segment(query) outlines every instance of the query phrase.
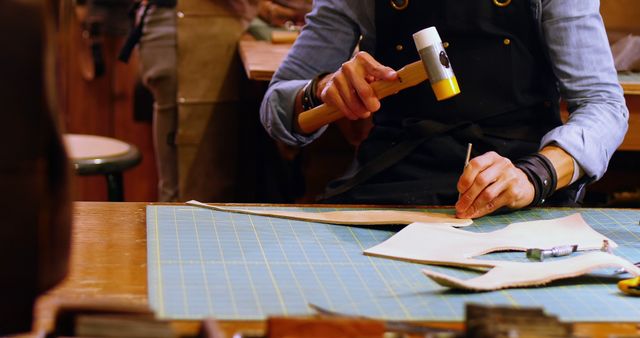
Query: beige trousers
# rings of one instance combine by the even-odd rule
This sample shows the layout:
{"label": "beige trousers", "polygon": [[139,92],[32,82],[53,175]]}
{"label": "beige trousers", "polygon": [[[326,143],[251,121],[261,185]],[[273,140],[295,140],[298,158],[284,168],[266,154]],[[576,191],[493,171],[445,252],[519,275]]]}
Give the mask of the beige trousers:
{"label": "beige trousers", "polygon": [[241,95],[240,82],[244,75],[237,51],[237,44],[244,30],[245,24],[228,5],[228,1],[216,0],[191,0],[178,2],[177,31],[178,130],[176,140],[178,150],[179,196],[181,200],[195,199],[213,202],[226,202],[235,200],[239,178],[237,174],[240,154],[235,140],[242,132],[240,121],[243,103]]}
{"label": "beige trousers", "polygon": [[154,142],[159,180],[158,185],[158,201],[171,201],[195,199],[207,201],[233,201],[236,193],[238,153],[233,139],[241,132],[238,113],[242,106],[240,83],[243,74],[237,51],[237,44],[246,24],[233,10],[226,0],[190,0],[178,2],[177,9],[153,8],[149,11],[140,45],[140,52],[143,80],[154,95]]}

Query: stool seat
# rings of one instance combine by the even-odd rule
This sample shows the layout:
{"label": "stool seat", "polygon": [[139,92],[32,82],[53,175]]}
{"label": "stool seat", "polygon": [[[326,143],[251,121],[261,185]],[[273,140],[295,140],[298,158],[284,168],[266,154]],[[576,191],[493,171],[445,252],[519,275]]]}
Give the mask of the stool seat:
{"label": "stool seat", "polygon": [[105,175],[107,180],[108,193],[110,201],[123,201],[122,172],[139,164],[141,160],[141,154],[135,145],[112,138],[96,135],[74,134],[65,134],[63,137],[68,154],[74,166],[75,172],[79,175]]}

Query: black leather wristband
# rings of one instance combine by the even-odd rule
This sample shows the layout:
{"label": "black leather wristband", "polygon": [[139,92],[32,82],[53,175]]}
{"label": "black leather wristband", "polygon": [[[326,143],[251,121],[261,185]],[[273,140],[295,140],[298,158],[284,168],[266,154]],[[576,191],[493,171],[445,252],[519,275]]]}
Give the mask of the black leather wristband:
{"label": "black leather wristband", "polygon": [[312,109],[322,104],[322,100],[316,96],[318,82],[328,73],[321,73],[308,82],[303,89],[302,104],[304,112],[305,111]]}
{"label": "black leather wristband", "polygon": [[312,109],[313,107],[312,99],[310,94],[311,86],[313,80],[311,80],[303,87],[302,98],[302,103],[303,111],[306,111]]}
{"label": "black leather wristband", "polygon": [[534,198],[530,206],[537,206],[543,204],[555,191],[557,184],[557,174],[551,162],[543,155],[537,153],[526,156],[515,161],[514,165],[523,171],[527,176],[530,182],[533,184],[535,192]]}

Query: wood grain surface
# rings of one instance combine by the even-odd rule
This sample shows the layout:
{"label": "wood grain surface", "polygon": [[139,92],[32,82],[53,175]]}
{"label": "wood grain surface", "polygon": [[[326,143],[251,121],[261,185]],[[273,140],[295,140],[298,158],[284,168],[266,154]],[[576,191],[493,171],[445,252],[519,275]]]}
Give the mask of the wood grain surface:
{"label": "wood grain surface", "polygon": [[[71,267],[69,275],[62,284],[39,299],[35,309],[36,321],[34,325],[34,333],[50,328],[57,304],[65,302],[96,299],[102,302],[107,301],[119,302],[124,305],[139,306],[147,306],[146,257],[146,236],[145,203],[83,202],[74,202]],[[600,337],[608,337],[612,335],[636,335],[640,333],[635,323],[579,323],[573,326],[579,336]],[[235,332],[240,331],[263,330],[264,322],[229,321],[219,323],[229,337]],[[185,334],[191,334],[198,330],[198,322],[176,321],[173,327]],[[463,323],[428,323],[439,327],[461,328]]]}

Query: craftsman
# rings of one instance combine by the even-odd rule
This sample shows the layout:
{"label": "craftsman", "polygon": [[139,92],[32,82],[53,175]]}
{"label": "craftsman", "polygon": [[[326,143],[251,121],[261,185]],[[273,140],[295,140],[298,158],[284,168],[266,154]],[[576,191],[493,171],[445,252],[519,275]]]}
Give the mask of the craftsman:
{"label": "craftsman", "polygon": [[[627,129],[628,113],[613,63],[597,0],[535,0],[521,1],[501,0],[427,1],[393,0],[357,1],[316,0],[304,29],[287,57],[274,76],[261,107],[262,123],[271,136],[292,145],[303,146],[318,138],[326,128],[310,134],[302,133],[296,123],[298,114],[323,102],[338,107],[346,118],[356,123],[372,118],[372,127],[359,146],[352,166],[343,177],[330,183],[323,198],[326,202],[339,203],[455,205],[457,217],[480,217],[501,208],[514,209],[539,205],[575,205],[582,200],[585,185],[602,177],[612,154],[622,141]],[[437,27],[460,85],[461,95],[437,102],[428,84],[421,84],[379,101],[368,84],[376,80],[394,80],[397,74],[394,70],[419,59],[412,40],[413,33],[430,26]],[[570,114],[569,121],[562,125],[559,113],[560,97],[566,102]],[[473,143],[473,158],[463,172],[467,143]],[[403,152],[416,138],[421,143],[405,156],[388,155]],[[360,52],[352,54],[357,45]]]}

